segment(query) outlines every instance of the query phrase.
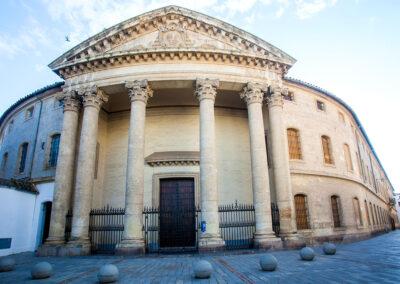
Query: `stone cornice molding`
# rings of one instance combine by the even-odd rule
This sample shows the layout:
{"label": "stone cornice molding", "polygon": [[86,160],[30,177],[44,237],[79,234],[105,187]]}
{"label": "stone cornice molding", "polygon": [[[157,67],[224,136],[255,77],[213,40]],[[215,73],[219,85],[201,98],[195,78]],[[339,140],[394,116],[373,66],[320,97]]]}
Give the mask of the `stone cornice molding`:
{"label": "stone cornice molding", "polygon": [[131,102],[138,101],[143,101],[146,105],[148,100],[148,99],[152,97],[153,95],[153,91],[150,87],[148,82],[145,78],[144,80],[137,80],[130,82],[125,82],[125,86],[128,90],[128,94],[131,100]]}
{"label": "stone cornice molding", "polygon": [[152,167],[163,166],[198,166],[200,162],[200,153],[196,151],[170,151],[166,152],[155,152],[145,158],[146,163]]}
{"label": "stone cornice molding", "polygon": [[269,96],[267,97],[267,101],[268,107],[283,107],[283,99],[282,94],[286,94],[288,93],[288,89],[286,88],[282,88],[278,86],[275,86],[271,87],[271,92]]}
{"label": "stone cornice molding", "polygon": [[197,79],[196,82],[196,88],[195,95],[199,101],[206,99],[210,99],[214,101],[217,93],[217,89],[219,86],[219,80],[215,79]]}
{"label": "stone cornice molding", "polygon": [[107,102],[108,100],[108,95],[106,95],[104,91],[100,89],[95,85],[90,85],[92,86],[83,87],[78,90],[78,94],[82,99],[83,105],[85,108],[88,107],[96,107],[99,111],[102,105],[102,104]]}
{"label": "stone cornice molding", "polygon": [[249,105],[253,103],[258,103],[262,104],[264,100],[264,95],[267,90],[267,85],[262,84],[258,83],[248,82],[245,86],[240,94],[240,98],[242,99]]}
{"label": "stone cornice molding", "polygon": [[57,96],[57,100],[58,99],[63,101],[63,112],[70,111],[78,112],[81,107],[81,102],[79,98],[76,90],[70,90],[64,89],[61,95]]}

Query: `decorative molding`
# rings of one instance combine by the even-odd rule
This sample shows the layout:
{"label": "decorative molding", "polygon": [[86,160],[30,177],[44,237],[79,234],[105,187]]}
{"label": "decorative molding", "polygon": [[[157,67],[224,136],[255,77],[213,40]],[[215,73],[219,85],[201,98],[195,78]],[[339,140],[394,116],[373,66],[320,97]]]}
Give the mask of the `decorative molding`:
{"label": "decorative molding", "polygon": [[106,93],[100,89],[95,85],[93,85],[86,87],[82,87],[82,88],[78,90],[78,94],[82,99],[83,105],[85,108],[88,107],[94,107],[98,109],[99,111],[102,104],[107,102],[108,100],[108,95],[104,94]]}
{"label": "decorative molding", "polygon": [[57,97],[57,99],[59,99],[63,100],[63,112],[70,111],[78,112],[81,106],[81,102],[79,98],[76,90],[63,90],[62,95]]}
{"label": "decorative molding", "polygon": [[178,20],[172,20],[158,27],[158,35],[152,46],[155,47],[168,48],[175,47],[173,48],[191,47],[192,43],[187,34],[187,27],[185,24],[181,24]]}
{"label": "decorative molding", "polygon": [[282,107],[283,105],[283,98],[282,94],[286,94],[287,96],[288,90],[287,88],[282,89],[281,87],[275,86],[271,88],[272,93],[271,91],[270,95],[267,97],[267,101],[268,107],[276,107],[274,106]]}
{"label": "decorative molding", "polygon": [[259,103],[261,104],[264,100],[264,94],[267,90],[267,85],[263,85],[258,83],[248,82],[245,86],[240,94],[241,99],[243,99],[247,104],[248,105],[254,103]]}
{"label": "decorative molding", "polygon": [[142,101],[147,104],[148,99],[152,97],[153,96],[153,92],[149,85],[147,80],[134,80],[136,81],[129,82],[125,82],[125,86],[128,90],[128,93],[131,100],[131,102],[138,101]]}
{"label": "decorative molding", "polygon": [[196,88],[195,95],[199,101],[200,101],[204,99],[210,99],[214,101],[217,93],[217,89],[219,86],[219,80],[215,79],[197,79],[196,82]]}
{"label": "decorative molding", "polygon": [[152,167],[167,166],[198,166],[200,162],[200,156],[199,152],[195,151],[168,151],[166,152],[155,152],[145,158],[145,162]]}

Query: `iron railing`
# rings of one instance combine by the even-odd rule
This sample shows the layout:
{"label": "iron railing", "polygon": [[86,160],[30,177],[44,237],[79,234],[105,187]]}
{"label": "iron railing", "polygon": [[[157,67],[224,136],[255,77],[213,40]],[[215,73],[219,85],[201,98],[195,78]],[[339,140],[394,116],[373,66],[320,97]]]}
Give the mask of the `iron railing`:
{"label": "iron railing", "polygon": [[[244,249],[253,247],[253,237],[255,230],[255,212],[253,204],[240,204],[236,202],[233,204],[219,206],[219,216],[221,237],[225,240],[226,249],[230,250],[235,249]],[[116,246],[122,239],[122,235],[124,228],[124,208],[113,208],[108,206],[100,209],[93,209],[90,211],[89,232],[92,248],[92,253],[114,253]],[[146,252],[151,253],[156,253],[163,250],[159,244],[159,233],[160,229],[159,222],[159,208],[155,207],[145,207],[143,211],[143,230],[146,246]],[[279,210],[276,204],[271,203],[271,213],[273,228],[276,235],[279,235]],[[201,211],[199,207],[195,208],[195,216],[196,248],[201,232]],[[70,240],[72,220],[72,212],[68,211],[66,218],[65,237],[66,241]]]}

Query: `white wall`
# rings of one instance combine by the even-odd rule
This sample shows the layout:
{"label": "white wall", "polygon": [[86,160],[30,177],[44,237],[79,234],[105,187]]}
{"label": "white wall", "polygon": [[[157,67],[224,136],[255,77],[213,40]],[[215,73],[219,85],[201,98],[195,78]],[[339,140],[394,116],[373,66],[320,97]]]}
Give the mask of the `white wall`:
{"label": "white wall", "polygon": [[42,203],[48,201],[52,201],[53,195],[53,183],[45,183],[37,185],[39,191],[38,195],[33,194],[5,187],[0,187],[0,238],[12,238],[10,249],[0,249],[0,256],[1,256],[28,251],[33,251],[37,248],[38,227]]}

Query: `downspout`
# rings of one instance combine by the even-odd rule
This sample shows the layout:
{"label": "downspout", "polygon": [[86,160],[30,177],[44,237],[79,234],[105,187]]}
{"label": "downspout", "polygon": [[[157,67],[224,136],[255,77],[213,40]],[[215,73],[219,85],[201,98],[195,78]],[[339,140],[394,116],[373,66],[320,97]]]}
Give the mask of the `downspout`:
{"label": "downspout", "polygon": [[38,136],[39,128],[41,120],[42,111],[43,103],[42,99],[39,99],[40,103],[39,115],[36,128],[35,138],[32,151],[30,167],[29,174],[29,179],[33,178],[32,177],[32,172],[35,155],[36,148]]}

